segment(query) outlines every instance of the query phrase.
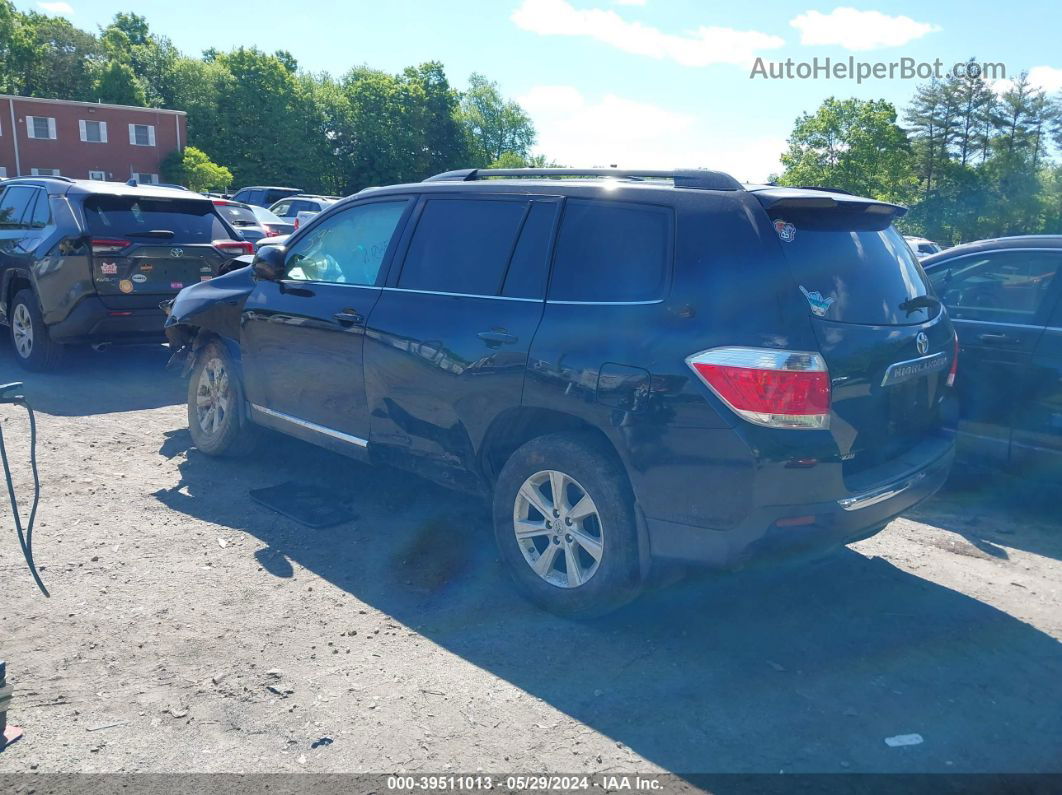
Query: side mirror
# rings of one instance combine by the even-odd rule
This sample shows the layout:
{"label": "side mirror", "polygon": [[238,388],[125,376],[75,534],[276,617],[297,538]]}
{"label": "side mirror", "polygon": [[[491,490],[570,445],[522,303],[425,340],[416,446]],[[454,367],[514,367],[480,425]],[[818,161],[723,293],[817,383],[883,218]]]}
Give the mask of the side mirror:
{"label": "side mirror", "polygon": [[281,246],[268,245],[262,247],[256,253],[252,265],[252,270],[256,278],[269,281],[277,281],[283,276],[284,270],[285,248]]}

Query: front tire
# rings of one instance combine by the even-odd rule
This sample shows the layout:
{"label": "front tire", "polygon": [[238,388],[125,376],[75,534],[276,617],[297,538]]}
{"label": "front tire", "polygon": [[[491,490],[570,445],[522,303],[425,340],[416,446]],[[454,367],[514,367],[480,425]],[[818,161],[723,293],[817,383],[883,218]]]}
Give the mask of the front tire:
{"label": "front tire", "polygon": [[248,454],[254,447],[256,436],[254,429],[244,416],[244,395],[238,371],[231,356],[223,344],[213,340],[199,351],[188,382],[187,408],[189,429],[194,445],[203,453],[214,456],[239,456]]}
{"label": "front tire", "polygon": [[493,506],[495,534],[501,556],[518,587],[532,602],[558,615],[589,618],[610,612],[637,597],[641,584],[638,544],[632,497],[623,468],[595,437],[590,434],[562,433],[535,438],[517,449],[503,467],[496,484]]}
{"label": "front tire", "polygon": [[24,289],[15,294],[9,309],[9,320],[12,344],[16,360],[25,370],[41,372],[56,369],[62,357],[63,346],[53,341],[44,322],[36,296],[32,290]]}

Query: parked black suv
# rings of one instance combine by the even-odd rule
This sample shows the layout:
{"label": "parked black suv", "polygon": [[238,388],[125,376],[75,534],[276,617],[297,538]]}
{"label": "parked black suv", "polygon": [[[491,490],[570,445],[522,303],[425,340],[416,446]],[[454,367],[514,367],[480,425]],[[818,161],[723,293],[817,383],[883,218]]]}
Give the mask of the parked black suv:
{"label": "parked black suv", "polygon": [[446,485],[492,494],[496,542],[518,585],[539,604],[565,614],[598,613],[633,597],[656,557],[728,567],[793,549],[838,545],[869,535],[940,487],[949,472],[953,444],[941,430],[941,408],[954,375],[955,333],[911,251],[890,223],[904,208],[835,192],[742,185],[722,173],[538,169],[450,172],[419,183],[368,190],[330,207],[281,247],[262,247],[251,266],[182,291],[175,301],[167,336],[191,358],[188,410],[191,435],[201,451],[218,455],[246,450],[257,424],[355,456],[404,466]]}
{"label": "parked black suv", "polygon": [[223,263],[254,249],[220,217],[210,199],[193,193],[158,187],[52,177],[8,179],[0,188],[0,322],[10,326],[16,360],[29,370],[43,370],[55,365],[66,343],[141,342],[163,339],[164,315],[158,304],[188,285],[216,274]]}

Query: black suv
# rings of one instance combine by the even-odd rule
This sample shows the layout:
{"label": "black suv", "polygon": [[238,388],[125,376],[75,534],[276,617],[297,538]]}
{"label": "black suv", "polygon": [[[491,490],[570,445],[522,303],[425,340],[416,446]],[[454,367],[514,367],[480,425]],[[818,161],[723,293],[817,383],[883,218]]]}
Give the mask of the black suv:
{"label": "black suv", "polygon": [[729,567],[792,550],[835,546],[870,535],[939,488],[949,471],[954,448],[940,421],[955,366],[955,332],[908,246],[890,224],[904,208],[837,192],[743,185],[719,172],[534,169],[453,171],[419,183],[371,189],[337,203],[280,246],[263,246],[250,266],[181,292],[174,304],[167,335],[189,358],[188,418],[193,441],[206,454],[246,451],[258,424],[361,458],[403,466],[444,484],[491,495],[497,544],[518,585],[537,603],[563,614],[596,614],[632,598],[657,558]]}
{"label": "black suv", "polygon": [[55,366],[66,343],[145,342],[163,339],[164,314],[158,305],[189,284],[209,278],[233,258],[253,250],[217,212],[211,200],[197,194],[165,188],[53,177],[8,179],[0,188],[0,322],[10,326],[16,360],[27,369],[40,370]]}

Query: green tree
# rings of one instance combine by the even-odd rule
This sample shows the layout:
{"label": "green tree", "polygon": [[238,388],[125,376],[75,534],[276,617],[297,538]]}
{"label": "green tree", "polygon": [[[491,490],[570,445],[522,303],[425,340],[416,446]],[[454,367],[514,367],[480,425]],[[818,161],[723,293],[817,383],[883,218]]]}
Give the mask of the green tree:
{"label": "green tree", "polygon": [[30,96],[91,101],[96,67],[105,57],[96,37],[77,28],[65,19],[32,12],[21,16],[19,24],[27,40],[22,60],[16,67],[19,73],[16,79],[20,93]]}
{"label": "green tree", "polygon": [[896,109],[886,100],[830,99],[824,101],[815,114],[805,114],[797,120],[789,140],[789,149],[780,157],[785,169],[779,180],[784,185],[813,185],[833,187],[888,201],[907,202],[914,197],[915,175],[912,153],[906,133],[896,124]]}
{"label": "green tree", "polygon": [[137,106],[144,106],[146,102],[146,97],[142,86],[130,65],[112,60],[100,68],[93,85],[93,94],[98,101],[107,103]]}
{"label": "green tree", "polygon": [[204,151],[192,146],[187,146],[183,151],[173,150],[165,159],[161,167],[163,177],[165,181],[184,185],[190,189],[199,192],[224,189],[232,184],[233,176],[229,169],[214,163]]}
{"label": "green tree", "polygon": [[489,81],[482,74],[474,73],[470,76],[468,89],[462,97],[459,116],[464,125],[469,139],[473,165],[483,166],[498,159],[506,152],[511,152],[526,158],[536,138],[535,128],[529,116],[518,103],[502,96],[497,83]]}

